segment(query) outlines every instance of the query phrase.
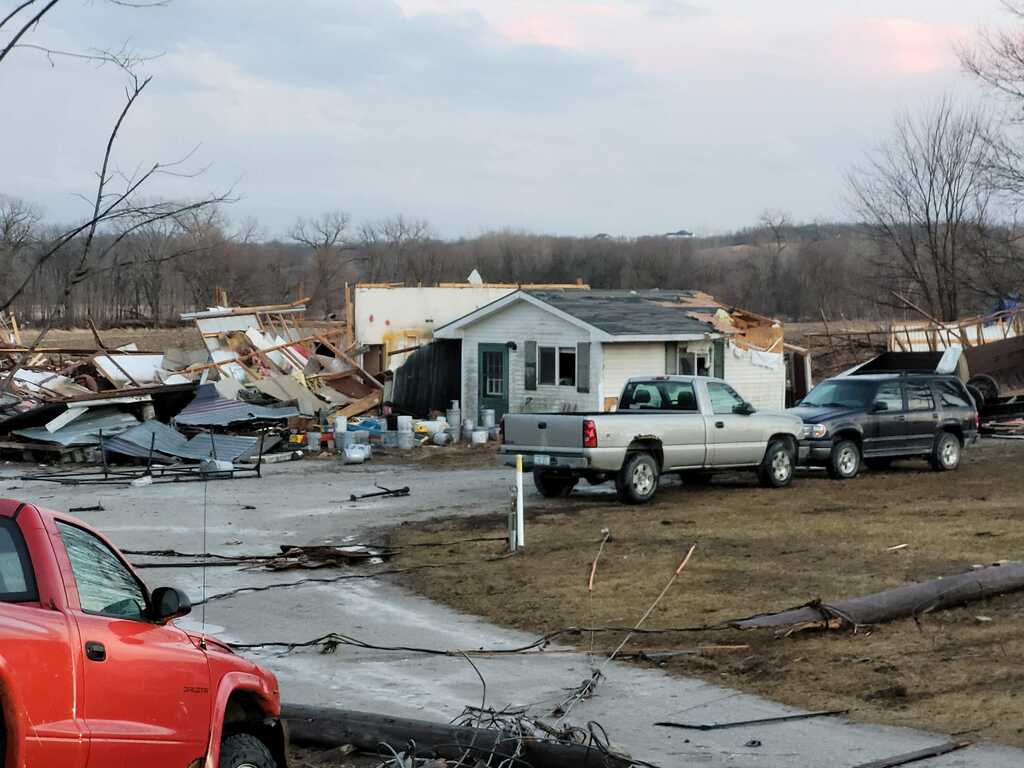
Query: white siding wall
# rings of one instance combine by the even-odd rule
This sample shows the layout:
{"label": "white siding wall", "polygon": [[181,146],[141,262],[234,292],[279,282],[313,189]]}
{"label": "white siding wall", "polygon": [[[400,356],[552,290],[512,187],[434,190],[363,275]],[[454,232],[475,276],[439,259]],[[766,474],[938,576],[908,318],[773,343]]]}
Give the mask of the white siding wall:
{"label": "white siding wall", "polygon": [[663,375],[666,371],[665,364],[666,346],[664,342],[646,342],[642,343],[603,343],[602,398],[618,397],[629,377]]}
{"label": "white siding wall", "polygon": [[725,378],[742,396],[750,401],[756,408],[771,410],[783,410],[785,406],[785,397],[786,379],[785,366],[782,362],[774,369],[753,365],[749,351],[739,349],[739,357],[734,351],[734,347],[727,343],[726,348],[724,372]]}
{"label": "white siding wall", "polygon": [[478,345],[482,343],[505,344],[510,341],[516,342],[517,350],[509,353],[510,377],[509,408],[512,413],[527,411],[598,410],[601,361],[600,344],[591,344],[590,379],[590,393],[578,393],[575,387],[538,385],[536,391],[525,391],[525,341],[536,341],[539,346],[554,346],[575,347],[577,343],[589,341],[590,337],[587,331],[523,301],[517,301],[465,328],[462,332],[462,406],[464,416],[476,420],[478,416]]}

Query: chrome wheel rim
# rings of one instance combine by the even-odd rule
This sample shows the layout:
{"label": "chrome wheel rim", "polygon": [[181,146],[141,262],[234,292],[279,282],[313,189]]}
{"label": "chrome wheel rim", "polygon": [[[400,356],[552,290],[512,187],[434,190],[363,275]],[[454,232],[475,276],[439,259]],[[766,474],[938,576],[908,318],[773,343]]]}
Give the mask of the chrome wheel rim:
{"label": "chrome wheel rim", "polygon": [[840,451],[837,461],[837,465],[840,471],[844,475],[852,475],[855,471],[857,467],[857,457],[856,452],[853,448],[847,447]]}
{"label": "chrome wheel rim", "polygon": [[644,463],[640,463],[635,466],[632,473],[632,481],[633,487],[638,495],[645,496],[652,492],[655,480],[653,472],[648,464]]}
{"label": "chrome wheel rim", "polygon": [[784,450],[777,453],[772,461],[772,471],[774,479],[778,482],[784,482],[788,480],[792,472],[792,461],[788,452]]}
{"label": "chrome wheel rim", "polygon": [[959,447],[955,440],[949,439],[943,442],[941,457],[943,464],[947,467],[951,467],[955,465],[958,459]]}

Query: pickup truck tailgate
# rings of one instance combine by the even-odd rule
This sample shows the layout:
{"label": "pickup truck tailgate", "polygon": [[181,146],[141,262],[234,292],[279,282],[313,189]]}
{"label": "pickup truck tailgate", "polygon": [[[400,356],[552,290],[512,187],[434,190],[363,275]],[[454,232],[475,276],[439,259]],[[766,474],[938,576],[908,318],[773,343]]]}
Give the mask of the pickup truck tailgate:
{"label": "pickup truck tailgate", "polygon": [[522,450],[538,450],[557,449],[581,451],[583,447],[583,416],[570,414],[517,414],[506,418],[504,445]]}

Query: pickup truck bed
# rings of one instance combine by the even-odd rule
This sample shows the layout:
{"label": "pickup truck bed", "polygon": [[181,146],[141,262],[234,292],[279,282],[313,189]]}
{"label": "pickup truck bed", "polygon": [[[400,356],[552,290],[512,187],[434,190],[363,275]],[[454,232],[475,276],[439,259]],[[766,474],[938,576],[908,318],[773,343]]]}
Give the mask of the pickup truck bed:
{"label": "pickup truck bed", "polygon": [[515,463],[515,456],[522,456],[525,468],[533,470],[536,488],[545,496],[568,495],[582,477],[593,484],[613,480],[623,501],[640,504],[654,497],[660,474],[678,471],[686,480],[703,481],[712,472],[747,468],[759,470],[763,483],[777,488],[789,484],[798,456],[802,425],[800,419],[780,413],[758,413],[724,381],[708,377],[667,376],[632,379],[626,384],[617,411],[608,413],[510,414],[504,418],[502,454],[506,464]]}

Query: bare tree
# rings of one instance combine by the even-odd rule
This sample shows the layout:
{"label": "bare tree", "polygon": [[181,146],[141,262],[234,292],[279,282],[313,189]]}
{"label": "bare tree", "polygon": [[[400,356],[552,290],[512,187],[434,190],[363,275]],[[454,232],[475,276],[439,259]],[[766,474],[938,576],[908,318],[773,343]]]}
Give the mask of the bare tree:
{"label": "bare tree", "polygon": [[315,219],[299,219],[293,227],[289,235],[292,240],[312,250],[312,284],[310,308],[319,308],[324,316],[328,315],[339,302],[340,279],[346,269],[352,262],[355,256],[355,248],[348,242],[347,233],[351,218],[347,213],[338,210],[326,213]]}
{"label": "bare tree", "polygon": [[984,231],[989,220],[993,191],[988,174],[992,158],[990,121],[980,110],[958,108],[948,97],[920,115],[904,115],[897,119],[893,137],[868,155],[864,164],[846,175],[854,211],[878,246],[877,276],[886,287],[909,292],[930,314],[945,320],[957,319],[965,305],[963,292],[978,258],[977,234]]}
{"label": "bare tree", "polygon": [[[69,52],[27,42],[28,34],[38,29],[42,20],[58,6],[61,0],[23,0],[0,19],[0,34],[7,35],[6,42],[0,41],[0,65],[17,47],[41,51],[49,57],[62,56],[91,60],[118,67],[126,77],[124,101],[106,138],[93,191],[88,197],[89,210],[83,221],[57,234],[40,246],[27,271],[2,300],[0,311],[7,310],[34,282],[43,269],[55,265],[65,266],[59,277],[59,295],[46,314],[42,328],[33,345],[38,346],[56,319],[61,316],[72,317],[74,309],[72,297],[79,285],[102,271],[100,265],[128,238],[138,230],[227,200],[229,195],[221,194],[186,202],[144,202],[141,197],[150,182],[163,175],[190,176],[181,169],[186,159],[168,163],[157,162],[131,175],[125,175],[115,170],[114,157],[118,140],[130,113],[153,79],[139,76],[134,68],[143,60],[127,51],[84,53]],[[130,7],[162,6],[162,1],[109,0],[115,4]],[[118,229],[112,236],[104,236],[107,228]]]}
{"label": "bare tree", "polygon": [[[1024,123],[1024,37],[1019,26],[1015,29],[981,30],[978,45],[961,47],[958,52],[964,69],[1009,103],[1011,108],[1008,114],[1009,124],[1019,127]],[[1019,199],[1024,193],[1024,153],[1018,131],[1002,131],[991,135],[992,149],[991,165],[995,182],[1005,191],[1009,192]],[[1019,22],[1024,24],[1024,3],[1017,0],[1003,0],[1004,7]]]}

